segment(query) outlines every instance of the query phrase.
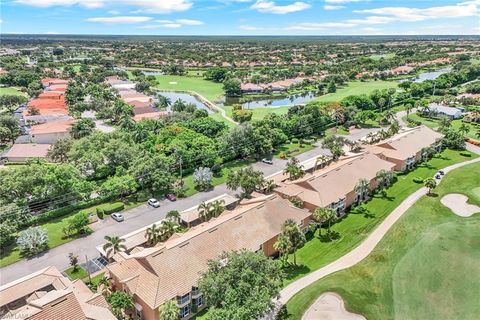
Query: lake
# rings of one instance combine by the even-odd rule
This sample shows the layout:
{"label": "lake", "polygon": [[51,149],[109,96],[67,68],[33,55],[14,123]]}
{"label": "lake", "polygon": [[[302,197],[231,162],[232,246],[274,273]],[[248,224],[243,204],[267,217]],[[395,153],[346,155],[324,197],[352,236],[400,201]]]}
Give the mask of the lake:
{"label": "lake", "polygon": [[440,75],[451,72],[452,70],[451,66],[446,68],[443,68],[438,70],[420,73],[416,78],[412,79],[412,81],[420,83],[425,81],[428,80],[433,80],[439,77]]}
{"label": "lake", "polygon": [[213,111],[207,107],[204,103],[194,96],[190,94],[172,91],[158,91],[157,94],[160,95],[164,96],[170,99],[172,103],[173,104],[176,100],[180,99],[186,102],[186,103],[190,103],[196,105],[197,108],[207,110],[208,113],[212,115]]}
{"label": "lake", "polygon": [[[244,109],[267,108],[276,108],[286,106],[290,106],[294,105],[305,104],[311,100],[316,97],[316,92],[307,92],[305,93],[301,93],[289,95],[284,97],[260,98],[255,98],[248,102],[245,102],[241,104]],[[240,104],[240,98],[227,98],[218,105],[223,106],[230,106],[236,104]],[[248,97],[248,95],[244,95],[244,99]]]}

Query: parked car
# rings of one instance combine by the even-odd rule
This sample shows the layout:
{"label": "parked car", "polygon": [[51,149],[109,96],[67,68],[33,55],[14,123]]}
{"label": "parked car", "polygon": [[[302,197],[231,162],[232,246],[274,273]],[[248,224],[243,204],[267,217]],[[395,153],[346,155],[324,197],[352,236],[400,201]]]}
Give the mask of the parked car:
{"label": "parked car", "polygon": [[273,161],[271,159],[263,158],[261,161],[264,163],[271,165],[273,164]]}
{"label": "parked car", "polygon": [[111,214],[111,217],[118,222],[124,221],[124,218],[122,214],[120,213],[115,213]]}
{"label": "parked car", "polygon": [[153,207],[156,208],[160,207],[160,203],[157,199],[153,198],[149,199],[147,203],[149,203],[147,204]]}
{"label": "parked car", "polygon": [[176,201],[177,199],[175,195],[173,194],[166,194],[165,196],[168,200],[172,201]]}

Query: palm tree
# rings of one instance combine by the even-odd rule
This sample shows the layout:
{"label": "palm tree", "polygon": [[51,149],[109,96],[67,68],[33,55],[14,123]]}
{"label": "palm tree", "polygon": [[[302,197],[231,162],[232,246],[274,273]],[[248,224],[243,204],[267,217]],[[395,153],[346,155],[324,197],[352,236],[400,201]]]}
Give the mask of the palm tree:
{"label": "palm tree", "polygon": [[167,97],[160,95],[159,94],[158,99],[160,108],[164,109],[168,108],[171,104],[171,99]]}
{"label": "palm tree", "polygon": [[421,110],[420,108],[422,114],[425,116],[429,116],[431,111],[431,110],[428,104],[423,104],[421,105],[420,106]]}
{"label": "palm tree", "polygon": [[381,113],[383,111],[383,107],[386,105],[387,101],[382,97],[383,98],[379,98],[377,104],[380,110]]}
{"label": "palm tree", "polygon": [[295,180],[300,178],[304,176],[305,172],[303,170],[303,166],[299,165],[299,161],[296,157],[292,157],[287,163],[285,168],[284,170],[284,174],[288,174],[289,176],[289,180]]}
{"label": "palm tree", "polygon": [[217,217],[225,210],[224,206],[225,202],[224,200],[217,200],[211,203],[211,208],[210,212],[212,217]]}
{"label": "palm tree", "polygon": [[462,123],[458,130],[458,132],[462,134],[462,135],[466,135],[470,130],[470,128],[467,124],[463,123]]}
{"label": "palm tree", "polygon": [[314,171],[316,171],[318,167],[319,163],[322,169],[325,163],[329,158],[327,156],[323,155],[322,155],[318,157],[317,156],[314,167]]}
{"label": "palm tree", "polygon": [[103,246],[103,249],[105,252],[108,259],[112,253],[114,256],[116,253],[125,251],[128,248],[123,244],[126,240],[117,236],[106,236],[103,238],[107,241]]}
{"label": "palm tree", "polygon": [[369,182],[365,179],[360,179],[357,183],[354,188],[355,193],[358,195],[358,201],[359,203],[363,202],[368,194],[369,190],[370,190],[370,186]]}
{"label": "palm tree", "polygon": [[160,242],[161,230],[162,229],[155,224],[152,224],[150,227],[145,230],[145,235],[149,244],[153,246]]}
{"label": "palm tree", "polygon": [[393,179],[393,175],[392,172],[385,170],[379,170],[381,171],[377,172],[376,177],[377,182],[380,189],[383,190],[390,185]]}
{"label": "palm tree", "polygon": [[278,251],[280,255],[280,258],[282,262],[282,264],[285,264],[288,256],[288,253],[291,249],[292,245],[290,241],[289,237],[283,234],[280,234],[277,240],[273,245],[274,249]]}
{"label": "palm tree", "polygon": [[171,210],[166,214],[166,218],[172,221],[174,221],[178,223],[180,222],[180,213],[176,210]]}
{"label": "palm tree", "polygon": [[[331,226],[332,222],[336,221],[337,215],[336,211],[331,208],[324,208],[318,207],[320,208],[315,209],[313,216],[316,221],[320,224],[320,228],[323,223],[328,223],[327,233],[330,234],[331,232]],[[321,234],[321,228],[320,230],[320,236]]]}
{"label": "palm tree", "polygon": [[428,189],[428,195],[431,195],[431,192],[437,185],[436,181],[432,178],[428,178],[430,179],[426,179],[424,183],[425,187],[429,188]]}
{"label": "palm tree", "polygon": [[275,180],[269,179],[271,180],[264,180],[263,186],[262,187],[265,193],[270,193],[275,189],[276,185],[274,181]]}
{"label": "palm tree", "polygon": [[199,216],[202,221],[205,222],[209,220],[211,215],[211,203],[202,202],[198,207]]}
{"label": "palm tree", "polygon": [[450,127],[451,127],[451,119],[447,117],[442,117],[439,121],[439,129],[440,131],[444,131]]}
{"label": "palm tree", "polygon": [[161,239],[164,241],[168,240],[178,229],[179,228],[178,224],[172,221],[168,220],[163,220],[160,227],[161,231]]}
{"label": "palm tree", "polygon": [[388,130],[390,134],[394,135],[395,134],[399,132],[400,128],[399,122],[397,120],[393,120]]}
{"label": "palm tree", "polygon": [[290,243],[290,252],[293,252],[294,261],[294,265],[296,265],[296,253],[297,249],[301,247],[306,241],[305,235],[296,222],[292,219],[287,219],[282,226],[281,236],[284,236],[288,238]]}
{"label": "palm tree", "polygon": [[413,105],[411,103],[407,103],[405,106],[406,113],[407,119],[409,119],[409,115],[411,112],[413,108]]}
{"label": "palm tree", "polygon": [[159,307],[159,318],[162,320],[178,320],[179,318],[179,310],[180,312],[177,302],[173,299],[166,302]]}

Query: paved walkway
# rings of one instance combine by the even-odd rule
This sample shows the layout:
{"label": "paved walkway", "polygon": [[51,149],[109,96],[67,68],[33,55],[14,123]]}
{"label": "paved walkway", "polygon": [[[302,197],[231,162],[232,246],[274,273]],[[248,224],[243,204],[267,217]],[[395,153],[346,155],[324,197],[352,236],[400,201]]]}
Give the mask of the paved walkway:
{"label": "paved walkway", "polygon": [[[335,272],[349,268],[360,262],[369,255],[380,241],[395,223],[412,205],[422,197],[427,194],[428,189],[423,187],[408,197],[391,213],[384,220],[359,246],[340,258],[326,266],[319,269],[292,283],[286,287],[280,292],[280,296],[276,304],[277,306],[273,312],[265,317],[265,319],[274,319],[280,307],[287,303],[296,293],[320,279]],[[480,157],[472,160],[452,165],[442,170],[446,173],[463,166],[478,162],[480,162]],[[473,152],[480,154],[480,148],[467,144],[467,149]]]}

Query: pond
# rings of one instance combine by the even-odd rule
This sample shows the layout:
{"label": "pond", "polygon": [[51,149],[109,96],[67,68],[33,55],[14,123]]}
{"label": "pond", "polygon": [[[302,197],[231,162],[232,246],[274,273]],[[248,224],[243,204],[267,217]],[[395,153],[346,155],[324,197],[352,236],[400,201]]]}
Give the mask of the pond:
{"label": "pond", "polygon": [[421,73],[415,78],[411,79],[412,81],[420,83],[425,81],[428,80],[433,80],[439,77],[440,75],[451,72],[452,70],[451,66],[446,68],[443,68],[438,70],[425,72]]}
{"label": "pond", "polygon": [[204,103],[194,96],[190,94],[186,93],[171,91],[158,91],[157,94],[160,95],[164,96],[170,99],[172,104],[177,100],[180,99],[186,102],[187,103],[196,105],[197,108],[207,110],[208,113],[212,115],[213,111],[207,107]]}
{"label": "pond", "polygon": [[[310,101],[317,96],[316,92],[307,92],[303,93],[293,94],[281,97],[261,98],[254,98],[250,101],[241,103],[242,107],[245,109],[266,108],[276,108],[286,106],[290,106],[294,105],[305,104]],[[227,98],[218,105],[223,106],[230,106],[236,104],[240,104],[240,98]],[[244,99],[248,97],[248,94],[243,96]]]}

